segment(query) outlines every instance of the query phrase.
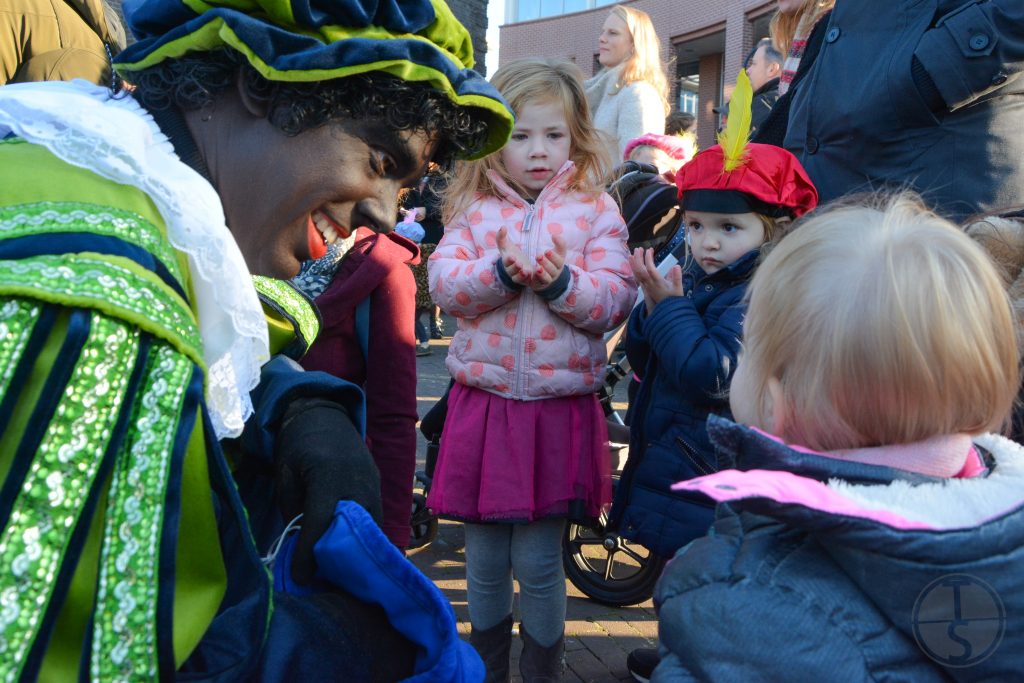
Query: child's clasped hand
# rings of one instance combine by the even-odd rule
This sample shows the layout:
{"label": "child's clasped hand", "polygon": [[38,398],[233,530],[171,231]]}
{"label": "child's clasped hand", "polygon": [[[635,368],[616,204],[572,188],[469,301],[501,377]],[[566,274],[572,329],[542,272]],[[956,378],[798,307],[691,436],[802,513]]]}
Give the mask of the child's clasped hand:
{"label": "child's clasped hand", "polygon": [[648,315],[652,312],[655,306],[667,297],[678,296],[684,296],[681,267],[677,264],[669,270],[666,277],[661,275],[658,271],[654,259],[654,249],[635,248],[630,258],[630,262],[636,282],[642,288]]}
{"label": "child's clasped hand", "polygon": [[565,265],[567,248],[564,239],[559,236],[553,236],[553,248],[547,250],[536,257],[536,266],[532,265],[520,247],[509,240],[507,230],[503,227],[497,232],[497,246],[502,263],[510,279],[517,284],[539,291],[548,287],[559,277]]}

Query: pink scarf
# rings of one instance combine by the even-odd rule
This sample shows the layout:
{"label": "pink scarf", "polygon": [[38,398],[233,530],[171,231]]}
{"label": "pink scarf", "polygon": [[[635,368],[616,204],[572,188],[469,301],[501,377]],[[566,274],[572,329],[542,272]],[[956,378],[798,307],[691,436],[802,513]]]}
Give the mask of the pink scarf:
{"label": "pink scarf", "polygon": [[805,13],[799,21],[782,69],[778,91],[780,97],[787,92],[794,78],[806,48],[808,39],[816,24],[823,16],[812,10]]}

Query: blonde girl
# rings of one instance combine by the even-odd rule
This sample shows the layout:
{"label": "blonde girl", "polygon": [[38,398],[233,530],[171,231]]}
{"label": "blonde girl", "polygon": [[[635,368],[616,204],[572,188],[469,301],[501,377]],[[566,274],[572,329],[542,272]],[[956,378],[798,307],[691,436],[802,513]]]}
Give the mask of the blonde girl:
{"label": "blonde girl", "polygon": [[1024,610],[1024,449],[991,432],[1004,426],[1020,384],[1014,322],[1002,279],[983,250],[955,226],[925,209],[915,197],[903,195],[866,205],[842,206],[810,218],[772,251],[751,281],[743,354],[732,383],[730,401],[737,424],[715,417],[708,426],[727,469],[676,487],[721,502],[712,533],[684,548],[667,569],[658,588],[661,643],[666,653],[653,679],[740,680],[755,677],[759,680],[945,680],[965,667],[976,680],[1019,680],[1024,670],[1019,655],[1024,635],[1006,628],[1002,616]]}
{"label": "blonde girl", "polygon": [[460,167],[447,197],[445,233],[429,263],[430,290],[440,307],[460,320],[446,363],[454,380],[429,505],[440,514],[465,521],[468,604],[473,629],[471,640],[484,659],[490,681],[508,681],[514,575],[519,583],[523,644],[519,667],[525,681],[558,680],[561,670],[566,599],[561,544],[566,517],[596,517],[610,499],[609,458],[604,417],[594,392],[601,385],[606,361],[602,334],[624,320],[635,298],[625,242],[626,229],[613,200],[601,191],[607,162],[601,142],[593,129],[578,68],[568,63],[528,59],[505,66],[492,79],[518,117],[510,141],[501,152]]}
{"label": "blonde girl", "polygon": [[587,97],[593,113],[594,125],[609,136],[609,152],[614,159],[622,159],[627,142],[646,133],[664,134],[665,117],[670,111],[668,103],[669,88],[661,52],[661,43],[648,14],[634,8],[618,5],[613,7],[604,23],[599,40],[599,61],[604,70],[586,82]]}

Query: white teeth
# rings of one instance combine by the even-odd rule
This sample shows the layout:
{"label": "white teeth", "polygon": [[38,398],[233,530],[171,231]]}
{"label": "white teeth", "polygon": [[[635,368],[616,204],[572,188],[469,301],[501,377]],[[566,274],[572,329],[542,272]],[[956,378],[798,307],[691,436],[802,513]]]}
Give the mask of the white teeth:
{"label": "white teeth", "polygon": [[333,244],[339,237],[339,233],[328,219],[320,213],[316,211],[313,215],[314,224],[321,233],[327,245]]}
{"label": "white teeth", "polygon": [[332,244],[336,241],[338,237],[338,232],[331,226],[329,225],[322,230],[326,243],[328,244]]}

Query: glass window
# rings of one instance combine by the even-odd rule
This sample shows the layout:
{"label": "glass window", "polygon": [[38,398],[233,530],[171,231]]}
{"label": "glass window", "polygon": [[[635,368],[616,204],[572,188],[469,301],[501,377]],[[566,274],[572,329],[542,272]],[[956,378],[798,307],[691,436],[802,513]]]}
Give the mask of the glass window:
{"label": "glass window", "polygon": [[562,0],[541,0],[540,13],[542,17],[547,17],[556,16],[562,13]]}
{"label": "glass window", "polygon": [[587,10],[598,7],[614,4],[623,0],[506,0],[508,7],[512,7],[511,14],[505,16],[512,16],[511,22],[527,21],[543,17],[550,17]]}
{"label": "glass window", "polygon": [[540,0],[518,0],[517,4],[516,21],[525,21],[535,19],[540,17]]}
{"label": "glass window", "polygon": [[699,104],[698,92],[699,88],[699,60],[677,64],[677,76],[679,84],[678,93],[678,110],[697,115]]}

